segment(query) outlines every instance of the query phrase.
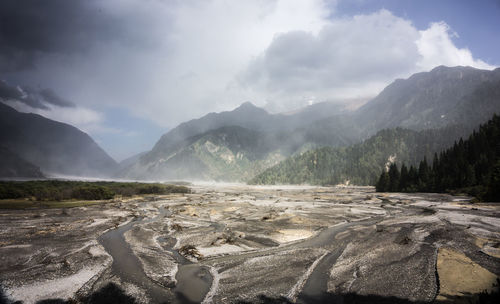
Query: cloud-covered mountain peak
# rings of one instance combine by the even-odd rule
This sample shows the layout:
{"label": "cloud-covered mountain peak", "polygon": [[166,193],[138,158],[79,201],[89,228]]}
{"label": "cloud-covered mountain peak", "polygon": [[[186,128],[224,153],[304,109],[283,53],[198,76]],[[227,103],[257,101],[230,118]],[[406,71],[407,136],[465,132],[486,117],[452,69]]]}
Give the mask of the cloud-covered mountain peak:
{"label": "cloud-covered mountain peak", "polygon": [[243,103],[231,112],[240,113],[259,114],[269,114],[265,109],[258,107],[252,103],[248,101]]}

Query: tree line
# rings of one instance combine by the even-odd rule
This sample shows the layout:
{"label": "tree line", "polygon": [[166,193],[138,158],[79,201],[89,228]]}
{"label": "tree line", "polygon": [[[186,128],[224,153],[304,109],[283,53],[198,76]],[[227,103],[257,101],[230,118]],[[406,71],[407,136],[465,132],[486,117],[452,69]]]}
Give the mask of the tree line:
{"label": "tree line", "polygon": [[188,193],[190,189],[184,186],[153,183],[115,182],[94,182],[72,181],[48,180],[42,180],[38,181],[6,181],[0,182],[0,199],[17,199],[22,198],[31,199],[39,201],[57,201],[77,199],[86,200],[106,200],[114,198],[116,195],[127,196],[146,194]]}
{"label": "tree line", "polygon": [[494,115],[492,119],[471,134],[467,140],[461,139],[454,143],[452,147],[434,155],[432,163],[428,163],[427,158],[423,158],[417,166],[402,164],[399,169],[395,162],[389,166],[388,170],[384,169],[377,180],[376,189],[381,192],[463,192],[477,197],[482,200],[495,201],[500,201],[500,116]]}
{"label": "tree line", "polygon": [[439,151],[453,144],[454,139],[468,134],[472,131],[459,126],[450,126],[444,128],[419,131],[398,128],[381,130],[371,137],[360,143],[345,147],[323,147],[295,155],[273,167],[266,170],[252,179],[249,183],[254,184],[299,184],[303,183],[325,185],[334,185],[348,181],[352,184],[361,185],[373,185],[377,182],[380,172],[387,162],[389,156],[395,156],[397,163],[417,164],[424,157],[432,157],[434,152]]}

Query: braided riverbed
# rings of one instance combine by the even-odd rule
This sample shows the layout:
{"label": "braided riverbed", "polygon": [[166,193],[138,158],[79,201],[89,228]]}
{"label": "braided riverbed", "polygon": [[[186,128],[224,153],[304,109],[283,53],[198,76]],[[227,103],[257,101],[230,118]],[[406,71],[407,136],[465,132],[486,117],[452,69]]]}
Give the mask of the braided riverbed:
{"label": "braided riverbed", "polygon": [[298,186],[257,187],[242,185],[194,185],[193,193],[141,198],[106,205],[72,209],[62,214],[56,210],[1,211],[0,226],[4,229],[0,235],[1,277],[6,296],[29,303],[44,299],[88,299],[112,292],[115,299],[131,299],[144,303],[259,303],[280,302],[313,303],[329,301],[402,302],[430,302],[436,300],[467,300],[484,290],[493,291],[500,269],[500,207],[494,204],[470,204],[468,198],[439,194],[375,193],[371,187],[320,187]]}

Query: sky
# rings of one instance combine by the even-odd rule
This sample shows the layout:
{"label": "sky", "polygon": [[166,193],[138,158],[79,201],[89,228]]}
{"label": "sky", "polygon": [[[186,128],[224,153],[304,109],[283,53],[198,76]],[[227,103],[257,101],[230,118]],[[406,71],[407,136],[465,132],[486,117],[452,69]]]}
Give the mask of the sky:
{"label": "sky", "polygon": [[397,78],[405,78],[416,72],[428,71],[439,65],[455,66],[460,65],[492,70],[500,65],[500,0],[198,0],[46,0],[1,0],[0,5],[0,100],[24,112],[32,112],[73,125],[88,133],[117,161],[151,148],[161,135],[180,123],[209,113],[231,110],[247,100],[272,112],[290,111],[312,103],[328,101],[350,105],[369,100]]}

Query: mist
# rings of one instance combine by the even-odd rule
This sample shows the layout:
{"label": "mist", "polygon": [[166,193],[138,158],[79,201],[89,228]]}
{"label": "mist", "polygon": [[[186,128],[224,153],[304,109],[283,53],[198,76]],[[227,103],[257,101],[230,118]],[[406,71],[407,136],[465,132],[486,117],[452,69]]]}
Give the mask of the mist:
{"label": "mist", "polygon": [[[10,86],[48,92],[66,102],[40,107],[40,103],[29,102],[32,98],[1,97],[20,111],[38,113],[55,120],[72,124],[91,135],[117,160],[151,149],[159,135],[190,119],[198,118],[210,112],[228,111],[248,100],[272,113],[296,110],[313,103],[332,102],[349,105],[353,100],[370,100],[396,78],[405,78],[416,72],[427,71],[439,65],[456,66],[470,66],[491,70],[498,61],[494,57],[478,58],[473,53],[473,46],[462,42],[461,33],[438,17],[423,24],[410,19],[397,8],[392,10],[380,8],[353,14],[344,10],[344,1],[247,1],[243,2],[203,1],[153,1],[77,1],[71,4],[66,1],[53,1],[43,5],[35,1],[3,1],[1,5],[0,62],[1,78]],[[116,117],[115,112],[120,112],[122,119]]]}
{"label": "mist", "polygon": [[490,303],[499,298],[500,258],[500,1],[367,0],[1,0],[0,9],[0,303],[225,303]]}

